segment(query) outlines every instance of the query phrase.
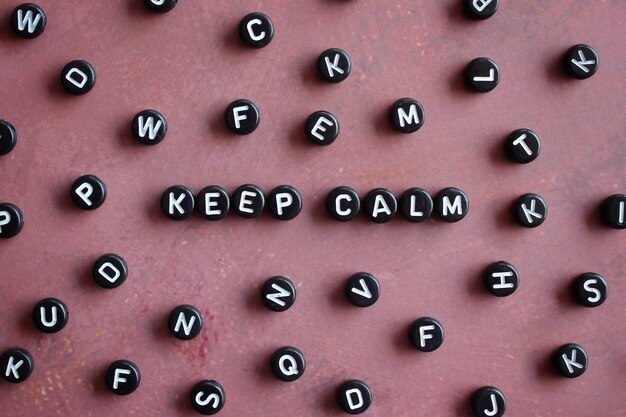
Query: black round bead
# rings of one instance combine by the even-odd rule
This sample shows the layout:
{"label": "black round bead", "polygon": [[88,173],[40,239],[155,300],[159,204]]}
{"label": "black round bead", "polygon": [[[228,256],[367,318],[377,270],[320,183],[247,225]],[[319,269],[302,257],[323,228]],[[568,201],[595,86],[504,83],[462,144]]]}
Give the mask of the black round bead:
{"label": "black round bead", "polygon": [[335,116],[331,113],[326,111],[318,111],[311,114],[307,119],[305,125],[305,133],[311,142],[318,145],[324,146],[332,144],[337,138],[340,132],[340,127],[339,122]]}
{"label": "black round bead", "polygon": [[24,218],[21,210],[16,206],[10,203],[0,203],[0,238],[4,239],[11,238],[20,233],[24,225]]}
{"label": "black round bead", "polygon": [[295,347],[287,346],[288,347],[283,347],[275,351],[271,358],[270,365],[273,373],[280,381],[291,382],[297,380],[302,376],[306,368],[306,362],[303,353]]}
{"label": "black round bead", "polygon": [[218,413],[224,406],[226,399],[224,388],[217,382],[213,380],[202,380],[193,387],[190,397],[192,406],[194,410],[203,415],[213,415]]}
{"label": "black round bead", "polygon": [[60,77],[63,88],[70,93],[76,95],[83,95],[89,92],[94,86],[96,82],[96,73],[94,67],[88,62],[84,60],[74,60],[69,63],[62,69]]}
{"label": "black round bead", "polygon": [[11,152],[14,148],[16,144],[17,140],[17,133],[15,129],[12,124],[5,120],[0,120],[0,155],[5,155]]}
{"label": "black round bead", "polygon": [[92,269],[92,276],[95,282],[100,286],[107,289],[112,289],[118,287],[127,279],[128,273],[128,266],[125,260],[117,254],[110,253],[102,256],[96,260]]}
{"label": "black round bead", "polygon": [[258,12],[254,12],[243,17],[239,25],[239,34],[242,41],[249,46],[256,48],[262,48],[268,45],[272,41],[274,34],[274,27],[270,18],[265,14]]}
{"label": "black round bead", "polygon": [[399,210],[401,214],[408,222],[419,223],[427,221],[432,215],[434,204],[430,195],[426,190],[419,188],[410,188],[403,193],[399,201]]}
{"label": "black round bead", "polygon": [[329,215],[337,221],[345,222],[354,219],[357,215],[360,209],[360,199],[358,193],[350,187],[340,186],[330,191],[326,199],[326,208]]}
{"label": "black round bead", "polygon": [[58,332],[64,328],[68,322],[69,314],[67,307],[61,300],[54,298],[47,298],[41,300],[34,306],[32,316],[35,327],[42,332],[47,333],[54,333]]}
{"label": "black round bead", "polygon": [[235,213],[244,218],[255,218],[261,215],[265,206],[265,197],[262,190],[258,186],[251,184],[247,184],[239,187],[232,193],[232,199],[233,209]]}
{"label": "black round bead", "polygon": [[303,204],[301,193],[295,188],[289,185],[282,185],[273,189],[268,196],[268,208],[273,217],[280,220],[290,220],[296,217],[301,212]]}
{"label": "black round bead", "polygon": [[214,185],[210,185],[201,190],[196,197],[196,204],[197,210],[203,218],[213,221],[220,220],[226,217],[230,208],[230,198],[228,192],[219,186]]}
{"label": "black round bead", "polygon": [[71,197],[74,203],[80,208],[84,210],[94,210],[100,207],[105,202],[107,195],[107,190],[104,182],[99,178],[94,175],[83,175],[74,181],[71,188]]}

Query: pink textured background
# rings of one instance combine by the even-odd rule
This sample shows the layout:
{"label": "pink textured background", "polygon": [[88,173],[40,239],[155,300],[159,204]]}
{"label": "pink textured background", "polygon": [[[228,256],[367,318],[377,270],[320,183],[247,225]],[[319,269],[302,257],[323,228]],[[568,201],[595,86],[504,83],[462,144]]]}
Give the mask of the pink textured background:
{"label": "pink textured background", "polygon": [[[0,6],[0,116],[12,122],[20,135],[16,150],[0,159],[0,200],[18,204],[27,222],[19,237],[0,242],[0,350],[19,345],[33,353],[37,365],[31,378],[21,385],[0,384],[2,416],[193,416],[187,393],[199,378],[220,380],[228,394],[222,416],[339,416],[333,392],[344,379],[359,378],[370,384],[375,398],[367,416],[468,416],[468,395],[482,385],[496,385],[508,396],[507,416],[566,417],[626,416],[626,320],[626,234],[600,225],[595,211],[603,197],[626,190],[626,88],[626,10],[623,0],[503,1],[497,14],[485,23],[463,18],[458,0],[362,0],[234,1],[181,0],[173,11],[162,16],[145,11],[141,0],[37,0],[47,13],[48,25],[42,37],[29,42],[15,37],[7,21],[18,0],[4,0]],[[381,185],[399,194],[407,188],[420,185],[433,193],[446,186],[458,186],[469,195],[471,208],[466,220],[452,225],[434,220],[417,226],[398,219],[382,226],[360,219],[344,225],[330,220],[322,208],[326,193],[337,185],[350,185],[362,193]],[[182,223],[166,220],[157,206],[162,190],[180,182],[197,191],[211,183],[232,189],[249,181],[268,190],[286,182],[303,193],[304,211],[292,222],[234,217],[213,224],[196,216]],[[602,66],[594,78],[581,82],[564,77],[558,67],[562,53],[575,43],[589,43],[599,51]],[[480,273],[489,262],[507,259],[521,271],[521,287],[512,297],[498,300],[481,289]],[[490,56],[501,66],[502,78],[498,89],[484,96],[466,92],[460,77],[465,64],[477,56]],[[298,300],[292,309],[279,315],[265,310],[258,300],[259,284],[276,273],[286,275],[298,283]],[[427,110],[425,127],[409,137],[391,132],[386,119],[388,105],[405,95],[420,100]],[[611,286],[608,301],[596,310],[573,305],[569,293],[570,280],[586,270],[603,274]],[[542,155],[527,167],[510,163],[503,157],[502,142],[509,132],[523,126],[534,130],[542,137]],[[239,45],[236,30],[240,17],[257,9],[271,16],[277,32],[270,46],[257,51]],[[166,140],[153,148],[136,144],[128,131],[134,113],[152,107],[166,115],[170,129]],[[251,98],[261,109],[261,127],[247,138],[230,135],[222,122],[224,108],[235,98]],[[186,302],[202,309],[207,322],[199,338],[183,343],[166,334],[166,318],[171,308]],[[63,299],[70,309],[70,324],[52,336],[36,332],[29,317],[34,303],[48,295]],[[274,379],[266,365],[271,352],[284,344],[302,348],[309,364],[303,378],[289,385]],[[76,209],[67,195],[73,179],[87,172],[101,177],[109,187],[107,203],[93,213]],[[591,356],[589,370],[575,381],[555,376],[548,359],[555,348],[568,341],[582,344]],[[123,357],[134,361],[142,371],[141,388],[129,397],[117,397],[105,389],[102,376],[109,362]],[[344,280],[361,269],[374,273],[382,283],[382,297],[372,309],[353,308],[343,297]],[[516,196],[530,191],[544,196],[550,208],[547,222],[536,230],[526,230],[513,223],[508,208]],[[409,347],[406,336],[408,325],[423,314],[438,318],[446,329],[446,339],[439,351],[426,354]],[[104,291],[89,278],[92,261],[106,252],[117,252],[129,262],[130,274],[124,286]],[[69,96],[59,87],[59,70],[72,59],[86,59],[97,68],[97,86],[84,97]],[[353,74],[339,86],[321,82],[315,71],[315,57],[327,47],[345,48],[353,59]],[[343,132],[333,145],[323,148],[308,144],[301,131],[306,116],[321,108],[335,113]]]}

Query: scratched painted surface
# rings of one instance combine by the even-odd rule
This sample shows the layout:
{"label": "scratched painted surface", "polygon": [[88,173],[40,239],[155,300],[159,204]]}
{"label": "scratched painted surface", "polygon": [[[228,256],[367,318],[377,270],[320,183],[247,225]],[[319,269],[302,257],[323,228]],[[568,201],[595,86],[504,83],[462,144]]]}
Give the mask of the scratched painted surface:
{"label": "scratched painted surface", "polygon": [[[192,416],[187,393],[199,378],[220,380],[228,394],[223,416],[339,416],[333,390],[345,379],[362,378],[375,393],[369,416],[468,416],[468,395],[481,385],[496,385],[507,395],[510,416],[626,416],[626,326],[624,318],[626,233],[601,226],[595,211],[603,197],[626,190],[625,118],[626,12],[623,1],[504,1],[497,15],[485,22],[468,21],[459,12],[459,1],[394,0],[224,1],[184,0],[168,15],[148,14],[139,0],[38,0],[49,16],[45,34],[32,42],[15,38],[7,21],[18,1],[4,0],[0,6],[0,113],[18,129],[19,143],[11,154],[0,158],[0,200],[16,203],[25,213],[26,225],[20,236],[0,243],[0,350],[19,345],[32,352],[37,365],[31,379],[20,385],[0,384],[2,416]],[[381,185],[397,193],[416,185],[434,192],[446,186],[458,186],[470,196],[470,214],[459,224],[410,224],[399,219],[382,226],[360,219],[344,225],[330,220],[323,211],[324,194],[337,185],[350,185],[362,193]],[[298,187],[304,196],[304,212],[293,221],[228,219],[213,224],[196,216],[183,223],[166,220],[157,207],[162,190],[180,182],[197,191],[211,183],[231,189],[250,181],[268,190],[284,182]],[[601,69],[592,79],[582,82],[565,79],[557,64],[566,48],[580,42],[592,44],[601,54]],[[494,92],[482,96],[465,92],[460,75],[465,64],[477,56],[491,56],[501,67],[502,82]],[[576,307],[567,294],[571,279],[586,270],[603,274],[611,285],[608,301],[596,310]],[[259,283],[277,273],[295,280],[299,291],[296,306],[281,315],[265,311],[258,300]],[[485,265],[504,258],[521,271],[519,292],[503,300],[485,294],[478,279]],[[420,100],[426,108],[426,124],[416,135],[393,134],[385,118],[389,104],[405,95]],[[256,9],[273,17],[277,36],[266,49],[252,50],[239,45],[236,30],[239,18]],[[528,166],[506,162],[501,144],[510,131],[524,126],[535,130],[544,141],[541,156]],[[38,333],[30,323],[30,309],[40,298],[60,297],[70,308],[70,324],[54,336]],[[171,308],[184,302],[198,306],[208,319],[200,337],[186,343],[166,334],[166,317]],[[166,140],[154,148],[136,144],[129,133],[132,116],[146,107],[164,113],[171,127]],[[259,129],[248,137],[235,137],[223,127],[223,109],[237,97],[257,102],[263,115]],[[298,346],[309,363],[303,379],[287,385],[272,378],[267,364],[271,351],[283,345]],[[555,376],[547,359],[564,342],[579,342],[591,355],[588,372],[574,381]],[[342,293],[344,280],[361,269],[374,273],[382,283],[382,298],[369,310],[349,306]],[[83,173],[97,174],[110,190],[105,205],[93,213],[74,208],[67,192],[73,180]],[[143,372],[139,391],[123,399],[106,391],[102,374],[111,360],[132,359]],[[94,259],[106,252],[117,252],[129,262],[130,276],[120,288],[108,291],[95,286],[88,275]],[[438,352],[425,354],[408,347],[407,325],[423,314],[438,318],[446,329],[446,340]],[[526,191],[540,194],[549,202],[549,219],[536,230],[515,226],[508,211],[512,200]],[[340,47],[351,53],[354,69],[348,80],[336,86],[320,82],[315,72],[316,56],[327,47]],[[87,59],[98,73],[97,86],[83,98],[64,94],[57,79],[61,68],[72,59]],[[343,132],[333,145],[323,148],[308,144],[301,130],[308,113],[324,108],[340,119]]]}

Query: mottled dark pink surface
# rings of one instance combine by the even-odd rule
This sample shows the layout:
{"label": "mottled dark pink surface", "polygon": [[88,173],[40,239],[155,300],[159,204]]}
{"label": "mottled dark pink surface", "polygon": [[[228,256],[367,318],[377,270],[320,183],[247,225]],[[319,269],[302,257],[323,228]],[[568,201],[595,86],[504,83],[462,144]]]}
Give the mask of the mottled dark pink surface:
{"label": "mottled dark pink surface", "polygon": [[[503,1],[496,16],[480,23],[463,18],[458,0],[308,0],[288,1],[182,0],[170,14],[149,14],[140,0],[37,0],[47,13],[49,23],[42,37],[28,42],[15,37],[7,20],[19,1],[3,0],[0,6],[0,116],[13,122],[20,139],[13,153],[0,158],[0,200],[18,204],[27,220],[21,235],[0,243],[0,350],[19,345],[31,351],[37,364],[31,379],[20,385],[0,384],[1,416],[193,416],[187,393],[199,378],[220,380],[227,393],[224,417],[340,416],[333,392],[344,379],[359,378],[371,385],[375,400],[366,415],[379,417],[468,416],[468,395],[481,385],[494,385],[504,390],[512,417],[626,417],[626,308],[626,233],[604,227],[597,219],[597,208],[603,197],[626,190],[626,76],[626,8],[623,0]],[[470,214],[459,224],[411,224],[398,219],[382,226],[360,219],[344,225],[330,220],[322,209],[325,194],[337,185],[350,185],[362,193],[381,185],[397,193],[416,185],[434,192],[446,186],[458,186],[470,196]],[[213,224],[195,216],[184,223],[166,220],[157,203],[164,188],[181,182],[196,191],[211,183],[231,189],[251,181],[267,190],[284,183],[298,187],[304,198],[304,211],[294,221],[228,219]],[[580,82],[563,77],[558,64],[563,51],[575,43],[589,43],[599,51],[602,67],[592,79]],[[521,287],[512,297],[498,300],[481,289],[480,272],[489,262],[507,259],[521,271]],[[490,56],[501,66],[502,78],[497,90],[485,95],[467,93],[460,79],[465,64],[477,56]],[[426,108],[425,128],[409,136],[392,133],[385,118],[389,104],[406,95],[420,100]],[[298,300],[292,309],[279,315],[263,309],[258,297],[259,286],[269,275],[284,274],[298,284]],[[70,309],[70,323],[62,332],[48,336],[37,332],[29,319],[33,304],[48,295],[63,299]],[[570,280],[587,270],[602,274],[611,286],[607,303],[596,309],[579,308],[569,297]],[[270,46],[256,51],[239,45],[236,29],[241,16],[257,10],[272,16],[277,32]],[[180,342],[167,334],[166,317],[171,308],[184,302],[199,306],[208,320],[199,338]],[[514,128],[531,127],[543,140],[541,156],[528,166],[514,165],[503,157],[503,140]],[[152,107],[166,115],[170,129],[166,140],[153,148],[135,144],[129,130],[134,113]],[[223,125],[223,109],[235,98],[249,98],[260,106],[262,118],[259,129],[248,137],[235,137]],[[86,172],[100,176],[109,188],[107,203],[93,213],[74,208],[67,191],[73,180]],[[123,358],[133,360],[143,372],[140,389],[128,397],[117,397],[105,389],[102,376],[109,362]],[[382,283],[382,297],[373,308],[356,309],[343,298],[343,283],[354,271],[371,271]],[[575,381],[555,376],[548,359],[554,349],[566,342],[580,343],[590,354],[589,370]],[[309,362],[302,380],[288,384],[274,379],[267,364],[272,350],[283,345],[298,346]],[[446,341],[438,351],[426,354],[409,347],[406,335],[409,324],[423,314],[439,318],[446,330]],[[129,262],[130,278],[116,290],[102,290],[90,280],[91,263],[106,252],[117,252]],[[511,202],[526,191],[541,194],[550,206],[548,219],[539,229],[527,230],[515,225],[508,210]],[[324,148],[308,144],[301,130],[308,113],[324,108],[336,114],[343,129],[336,143]],[[315,71],[315,57],[327,47],[342,47],[353,57],[353,74],[339,86],[321,82]],[[96,87],[84,97],[66,95],[58,81],[60,69],[72,59],[87,59],[97,68]]]}

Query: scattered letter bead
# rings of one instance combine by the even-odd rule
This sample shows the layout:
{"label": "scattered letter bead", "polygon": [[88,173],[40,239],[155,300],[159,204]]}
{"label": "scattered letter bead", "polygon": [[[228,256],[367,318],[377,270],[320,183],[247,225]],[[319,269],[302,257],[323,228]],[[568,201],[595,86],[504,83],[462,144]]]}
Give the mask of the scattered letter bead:
{"label": "scattered letter bead", "polygon": [[247,14],[242,20],[239,25],[239,34],[242,41],[249,46],[256,48],[262,48],[268,45],[272,41],[274,34],[274,27],[270,18],[266,15],[259,12]]}
{"label": "scattered letter bead", "polygon": [[599,59],[597,51],[588,45],[580,44],[571,47],[565,54],[565,65],[570,75],[575,78],[581,80],[587,79],[593,76],[597,71],[599,67]]}
{"label": "scattered letter bead", "polygon": [[435,197],[434,206],[435,204],[435,210],[441,219],[446,222],[457,222],[461,220],[466,216],[469,209],[469,201],[467,195],[458,188],[450,187],[440,190]]}
{"label": "scattered letter bead", "polygon": [[255,218],[261,215],[265,206],[265,197],[262,190],[258,186],[251,184],[247,184],[239,187],[234,191],[232,197],[233,209],[235,213],[244,218]]}
{"label": "scattered letter bead", "polygon": [[100,257],[94,264],[92,271],[92,276],[95,282],[100,286],[107,289],[112,289],[121,285],[126,279],[128,275],[128,266],[125,260],[121,256],[111,253],[109,253]]}
{"label": "scattered letter bead", "polygon": [[290,220],[296,217],[301,211],[303,203],[301,194],[297,189],[289,185],[282,185],[273,189],[268,196],[268,208],[273,217],[280,220]]}
{"label": "scattered letter bead", "polygon": [[12,28],[17,35],[23,38],[30,39],[38,37],[44,32],[47,22],[46,15],[42,8],[35,4],[31,3],[25,3],[18,6],[14,9],[11,19]]}
{"label": "scattered letter bead", "polygon": [[96,73],[94,67],[89,62],[82,60],[75,60],[67,64],[61,71],[61,83],[64,89],[70,93],[76,95],[83,95],[89,92],[94,86],[96,82]]}
{"label": "scattered letter bead", "polygon": [[514,162],[525,164],[534,161],[539,155],[541,148],[540,138],[532,131],[528,129],[518,129],[510,134],[506,142],[506,152],[509,158]]}
{"label": "scattered letter bead", "polygon": [[67,307],[61,300],[54,298],[46,298],[38,302],[33,309],[33,322],[36,328],[42,332],[47,333],[56,333],[63,329],[67,324],[69,315]]}
{"label": "scattered letter bead", "polygon": [[74,181],[71,190],[71,197],[75,204],[80,208],[84,210],[93,210],[99,208],[105,202],[107,194],[107,190],[103,181],[94,175],[83,175]]}
{"label": "scattered letter bead", "polygon": [[469,63],[466,69],[466,81],[471,89],[477,92],[484,93],[491,91],[499,84],[500,72],[496,63],[490,59],[485,57],[481,57],[473,60]]}
{"label": "scattered letter bead", "polygon": [[357,380],[350,380],[343,383],[337,390],[337,400],[342,410],[347,413],[354,415],[363,413],[369,408],[372,402],[372,393],[370,387],[364,382]]}
{"label": "scattered letter bead", "polygon": [[494,15],[498,11],[499,1],[497,0],[465,0],[466,10],[469,12],[470,16],[476,19],[483,20],[487,19]]}
{"label": "scattered letter bead", "polygon": [[15,129],[12,124],[5,120],[0,120],[0,155],[5,155],[12,151],[16,144],[17,138],[17,134]]}
{"label": "scattered letter bead", "polygon": [[259,108],[252,101],[244,99],[239,99],[230,103],[225,112],[225,120],[228,127],[235,133],[239,135],[246,135],[252,133],[258,127],[260,120],[260,115]]}
{"label": "scattered letter bead", "polygon": [[282,276],[276,276],[267,280],[263,285],[261,292],[262,301],[267,308],[276,312],[282,312],[287,310],[295,303],[296,297],[296,287],[290,279]]}
{"label": "scattered letter bead", "polygon": [[590,272],[588,272],[577,277],[573,282],[573,286],[572,288],[574,296],[578,303],[586,307],[597,307],[604,303],[608,295],[608,285],[604,278],[598,274]]}
{"label": "scattered letter bead", "polygon": [[17,235],[22,230],[24,223],[24,218],[20,209],[16,206],[10,203],[0,203],[0,238],[6,239],[7,238],[11,238]]}
{"label": "scattered letter bead", "polygon": [[329,145],[335,141],[340,132],[340,126],[336,117],[328,111],[317,111],[308,117],[305,124],[305,132],[308,138],[312,143],[324,146]]}
{"label": "scattered letter bead", "polygon": [[363,204],[363,210],[371,221],[379,224],[388,222],[397,214],[397,201],[394,195],[389,190],[382,188],[372,189],[365,197]]}
{"label": "scattered letter bead", "polygon": [[217,382],[213,380],[202,380],[194,386],[191,392],[191,403],[194,410],[203,415],[213,415],[218,413],[223,408],[226,399],[223,387]]}
{"label": "scattered letter bead", "polygon": [[491,264],[483,271],[483,282],[487,290],[494,295],[500,297],[505,297],[513,294],[518,287],[519,283],[519,275],[516,269],[510,264],[504,261],[499,261]]}
{"label": "scattered letter bead", "polygon": [[583,374],[587,368],[588,364],[588,357],[587,353],[583,347],[576,344],[570,343],[562,346],[555,352],[554,357],[555,366],[561,375],[568,378],[576,378]]}
{"label": "scattered letter bead", "polygon": [[170,187],[163,192],[161,199],[161,210],[167,217],[173,220],[179,221],[187,219],[193,213],[195,201],[194,195],[190,189],[182,185],[176,185]]}
{"label": "scattered letter bead", "polygon": [[419,223],[426,221],[431,217],[433,209],[433,201],[430,195],[426,190],[419,188],[410,188],[403,193],[399,201],[399,210],[402,215],[408,222]]}
{"label": "scattered letter bead", "polygon": [[521,195],[514,204],[514,213],[520,225],[529,228],[539,227],[545,220],[548,213],[548,209],[547,205],[541,196],[530,193]]}
{"label": "scattered letter bead", "polygon": [[108,388],[114,393],[118,395],[128,395],[135,391],[139,386],[141,377],[139,369],[133,362],[126,360],[119,360],[110,364],[106,374],[105,381]]}
{"label": "scattered letter bead", "polygon": [[606,224],[611,227],[617,229],[626,229],[626,195],[622,194],[614,194],[603,201],[601,209],[602,216]]}
{"label": "scattered letter bead", "polygon": [[195,338],[200,332],[203,326],[204,318],[199,309],[191,305],[179,305],[171,311],[168,321],[168,326],[171,334],[175,337],[182,340],[189,340]]}
{"label": "scattered letter bead", "polygon": [[148,109],[140,112],[135,115],[132,122],[131,131],[138,142],[145,145],[156,145],[165,139],[168,129],[168,125],[166,119],[159,111]]}
{"label": "scattered letter bead", "polygon": [[398,131],[404,133],[411,133],[415,132],[421,128],[425,121],[425,112],[424,108],[420,102],[411,98],[403,98],[393,103],[390,109],[389,118],[392,126]]}
{"label": "scattered letter bead", "polygon": [[341,186],[332,190],[328,195],[326,199],[326,205],[327,211],[331,217],[338,221],[345,222],[354,219],[358,213],[360,208],[360,199],[358,193],[350,187]]}
{"label": "scattered letter bead", "polygon": [[372,274],[365,272],[360,272],[351,276],[347,283],[346,289],[346,293],[351,302],[356,306],[361,307],[369,307],[376,303],[380,296],[381,290],[380,283]]}
{"label": "scattered letter bead", "polygon": [[332,48],[326,50],[319,55],[317,63],[318,70],[322,78],[333,83],[338,83],[346,79],[349,75],[351,71],[351,61],[349,55],[343,50],[336,48]]}
{"label": "scattered letter bead", "polygon": [[145,5],[151,10],[155,12],[162,13],[168,12],[174,8],[177,4],[177,0],[144,0]]}
{"label": "scattered letter bead", "polygon": [[275,376],[280,380],[287,382],[291,382],[300,378],[304,373],[306,366],[305,358],[302,352],[294,347],[289,346],[278,349],[272,356],[271,363],[271,369]]}
{"label": "scattered letter bead", "polygon": [[503,393],[497,388],[489,386],[484,386],[475,391],[471,399],[471,407],[473,412],[476,417],[501,417],[505,414],[506,408],[506,399]]}
{"label": "scattered letter bead", "polygon": [[422,352],[431,352],[437,349],[442,345],[444,338],[444,329],[439,321],[430,317],[423,317],[416,320],[411,326],[409,330],[409,339],[412,345]]}
{"label": "scattered letter bead", "polygon": [[34,368],[34,362],[33,358],[29,352],[22,348],[17,347],[6,350],[0,357],[0,371],[3,379],[11,383],[21,383],[28,379]]}
{"label": "scattered letter bead", "polygon": [[218,186],[212,185],[206,187],[199,192],[196,198],[196,206],[198,211],[202,217],[208,220],[214,221],[223,219],[228,214],[230,207],[230,198],[226,190]]}

